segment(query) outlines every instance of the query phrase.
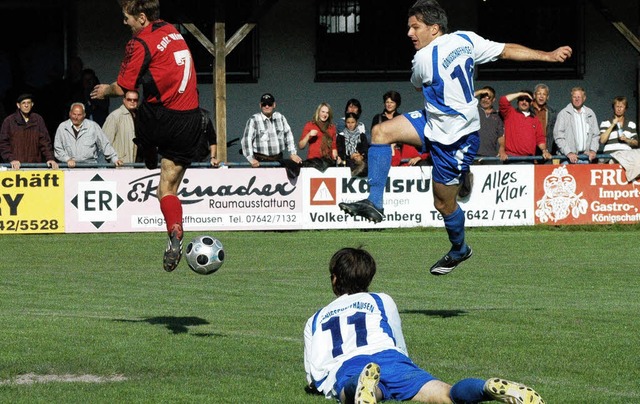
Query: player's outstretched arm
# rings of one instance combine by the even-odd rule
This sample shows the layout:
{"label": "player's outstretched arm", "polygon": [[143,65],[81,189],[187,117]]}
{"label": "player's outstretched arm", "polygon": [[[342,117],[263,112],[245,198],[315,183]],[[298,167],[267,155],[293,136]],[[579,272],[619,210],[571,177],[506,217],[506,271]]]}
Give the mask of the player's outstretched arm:
{"label": "player's outstretched arm", "polygon": [[114,97],[123,96],[125,92],[117,83],[116,81],[111,84],[99,84],[95,86],[90,95],[92,99],[104,99],[110,97]]}
{"label": "player's outstretched arm", "polygon": [[568,46],[562,46],[553,51],[548,52],[532,49],[519,44],[507,43],[505,46],[500,58],[518,61],[532,61],[555,62],[559,62],[561,63],[568,59],[572,54],[572,49]]}

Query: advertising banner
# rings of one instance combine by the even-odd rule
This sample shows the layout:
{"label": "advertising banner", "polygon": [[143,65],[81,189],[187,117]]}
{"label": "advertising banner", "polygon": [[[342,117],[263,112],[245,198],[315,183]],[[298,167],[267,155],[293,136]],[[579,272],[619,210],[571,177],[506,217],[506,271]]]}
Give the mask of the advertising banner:
{"label": "advertising banner", "polygon": [[559,166],[543,165],[536,168],[535,214],[537,223],[557,225],[576,224],[591,224],[636,223],[640,222],[640,184],[636,181],[628,184],[623,167],[617,164],[576,164]]}
{"label": "advertising banner", "polygon": [[[284,169],[274,168],[257,169],[188,169],[177,194],[182,201],[184,226],[188,231],[203,230],[267,230],[300,228],[302,215],[301,192],[295,183],[289,181]],[[164,231],[166,227],[157,197],[157,191],[160,175],[160,170],[117,169],[113,170],[81,170],[69,172],[65,194],[66,216],[68,223],[67,232],[119,232]]]}
{"label": "advertising banner", "polygon": [[64,172],[57,170],[22,170],[16,171],[10,170],[8,171],[0,171],[0,234],[23,233],[65,233],[64,206]]}

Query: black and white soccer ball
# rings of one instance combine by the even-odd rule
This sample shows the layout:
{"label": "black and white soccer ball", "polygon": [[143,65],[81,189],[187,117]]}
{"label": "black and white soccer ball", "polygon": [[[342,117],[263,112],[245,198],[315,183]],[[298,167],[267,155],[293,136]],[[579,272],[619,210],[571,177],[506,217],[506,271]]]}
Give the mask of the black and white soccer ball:
{"label": "black and white soccer ball", "polygon": [[223,245],[217,238],[206,235],[195,237],[187,246],[186,251],[186,259],[190,269],[199,274],[204,275],[208,275],[216,272],[221,267],[224,262],[225,255]]}

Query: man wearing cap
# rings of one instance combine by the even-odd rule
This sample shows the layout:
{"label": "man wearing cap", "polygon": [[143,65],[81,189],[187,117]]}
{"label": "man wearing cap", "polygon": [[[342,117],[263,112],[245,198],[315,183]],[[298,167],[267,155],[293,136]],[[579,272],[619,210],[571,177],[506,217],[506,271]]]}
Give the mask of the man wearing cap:
{"label": "man wearing cap", "polygon": [[247,121],[241,141],[243,155],[248,160],[252,167],[260,167],[260,162],[269,161],[277,161],[282,163],[283,159],[283,151],[288,150],[291,161],[297,165],[301,164],[302,160],[297,154],[293,134],[289,125],[285,117],[280,113],[275,111],[276,107],[275,97],[269,93],[264,93],[260,99],[260,104],[261,112],[255,114]]}
{"label": "man wearing cap", "polygon": [[0,155],[4,161],[11,162],[11,169],[19,169],[22,163],[42,163],[46,161],[47,166],[53,169],[58,169],[58,165],[55,159],[50,137],[43,118],[38,114],[32,111],[34,104],[32,94],[22,94],[16,99],[17,111],[5,118],[0,129]]}
{"label": "man wearing cap", "polygon": [[[531,107],[531,103],[533,99],[533,94],[527,90],[523,90],[519,92],[500,97],[499,102],[499,110],[504,122],[504,135],[499,141],[500,147],[499,156],[502,161],[507,161],[509,157],[514,156],[522,157],[535,155],[537,146],[542,152],[543,158],[547,160],[552,157],[547,148],[546,139],[541,122],[537,119]],[[512,107],[511,102],[517,99],[517,108]]]}

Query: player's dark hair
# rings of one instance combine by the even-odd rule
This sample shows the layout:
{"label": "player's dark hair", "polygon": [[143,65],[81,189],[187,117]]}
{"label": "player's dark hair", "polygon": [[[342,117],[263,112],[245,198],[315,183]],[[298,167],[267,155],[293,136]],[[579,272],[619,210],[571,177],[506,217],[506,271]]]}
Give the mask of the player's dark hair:
{"label": "player's dark hair", "polygon": [[362,111],[362,107],[360,101],[357,99],[353,98],[348,100],[345,106],[345,114],[346,114],[349,107],[350,106],[352,105],[358,108],[358,113],[357,111],[358,120],[361,115]]}
{"label": "player's dark hair", "polygon": [[390,99],[396,103],[396,107],[399,108],[401,104],[401,94],[393,90],[391,90],[386,92],[383,96],[383,104],[388,99]]}
{"label": "player's dark hair", "polygon": [[119,0],[122,9],[128,14],[133,16],[137,16],[144,13],[149,21],[157,21],[160,17],[160,7],[159,0]]}
{"label": "player's dark hair", "polygon": [[361,247],[356,248],[344,248],[336,252],[331,258],[329,268],[332,276],[333,288],[334,293],[338,296],[363,292],[367,292],[373,278],[376,272],[376,263],[372,256],[365,250]]}
{"label": "player's dark hair", "polygon": [[440,31],[444,34],[448,33],[448,20],[446,12],[444,10],[436,0],[418,0],[409,10],[408,17],[415,16],[420,21],[428,25],[437,25],[440,27]]}

